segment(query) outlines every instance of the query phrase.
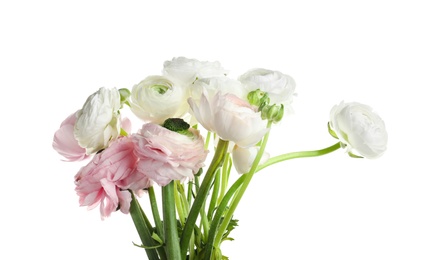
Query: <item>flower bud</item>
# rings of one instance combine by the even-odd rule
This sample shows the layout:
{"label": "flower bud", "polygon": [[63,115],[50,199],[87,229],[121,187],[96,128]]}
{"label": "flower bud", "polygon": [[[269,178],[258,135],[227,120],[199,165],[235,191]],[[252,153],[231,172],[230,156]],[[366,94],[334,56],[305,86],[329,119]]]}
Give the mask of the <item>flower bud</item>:
{"label": "flower bud", "polygon": [[278,105],[274,104],[276,105],[267,106],[263,107],[261,113],[261,115],[262,119],[266,119],[275,123],[279,122],[283,117],[284,113],[284,105],[282,104]]}
{"label": "flower bud", "polygon": [[269,98],[267,93],[257,89],[257,90],[249,92],[247,96],[247,98],[250,104],[260,108],[260,110],[266,105],[268,105],[270,101],[270,98]]}

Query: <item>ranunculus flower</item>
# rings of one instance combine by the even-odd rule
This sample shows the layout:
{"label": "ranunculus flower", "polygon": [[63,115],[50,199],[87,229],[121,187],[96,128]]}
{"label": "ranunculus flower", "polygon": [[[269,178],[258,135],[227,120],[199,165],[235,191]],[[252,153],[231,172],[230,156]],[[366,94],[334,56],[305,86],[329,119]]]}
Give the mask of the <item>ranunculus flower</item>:
{"label": "ranunculus flower", "polygon": [[248,71],[239,77],[239,81],[244,85],[245,85],[249,93],[250,92],[259,89],[264,92],[268,93],[270,100],[270,104],[284,104],[286,111],[291,109],[290,105],[291,105],[295,92],[296,84],[294,80],[291,76],[284,74],[278,71],[274,71],[261,68],[257,68]]}
{"label": "ranunculus flower", "polygon": [[209,131],[214,132],[222,139],[227,141],[231,141],[242,147],[249,147],[254,145],[267,133],[266,122],[261,119],[260,112],[256,112],[254,108],[246,101],[232,94],[223,94],[219,92],[211,98],[213,99],[208,98],[204,92],[198,102],[189,97],[188,101],[195,117],[202,126]]}
{"label": "ranunculus flower", "polygon": [[74,129],[74,135],[80,146],[86,148],[87,154],[91,154],[108,147],[110,141],[115,139],[118,137],[120,130],[120,117],[119,113],[120,105],[120,96],[118,91],[116,88],[108,89],[103,87],[88,97],[82,109],[77,112],[77,120]]}
{"label": "ranunculus flower", "polygon": [[341,102],[339,105],[335,105],[331,110],[330,117],[330,127],[335,133],[341,142],[346,145],[347,151],[355,155],[360,155],[367,158],[376,158],[382,155],[386,151],[388,136],[385,126],[384,121],[375,113],[371,107],[356,102],[348,103]]}
{"label": "ranunculus flower", "polygon": [[53,140],[53,148],[61,155],[66,158],[66,161],[79,161],[88,158],[88,156],[86,153],[86,149],[80,146],[74,136],[74,126],[76,122],[76,112],[65,119],[61,124],[59,129],[55,132]]}
{"label": "ranunculus flower", "polygon": [[138,84],[133,87],[130,98],[131,98],[131,109],[133,113],[141,119],[147,122],[162,123],[168,118],[175,117],[179,117],[188,112],[187,93],[181,86],[176,84],[167,77],[161,76],[149,76]]}
{"label": "ranunculus flower", "polygon": [[190,59],[183,57],[173,58],[171,61],[164,61],[163,75],[167,76],[174,81],[179,83],[185,86],[185,87],[191,84],[198,78],[202,78],[223,76],[227,74],[227,72],[221,65],[218,61],[212,62],[205,61],[201,61],[194,59]]}
{"label": "ranunculus flower", "polygon": [[151,182],[144,174],[140,173],[136,170],[138,159],[134,152],[134,145],[132,141],[129,137],[121,137],[116,140],[106,149],[100,153],[96,154],[90,162],[79,171],[75,177],[76,191],[79,197],[79,202],[81,206],[87,206],[90,210],[100,205],[100,211],[102,218],[108,217],[119,208],[125,214],[129,213],[131,198],[128,188],[136,192],[151,186]]}
{"label": "ranunculus flower", "polygon": [[200,100],[203,92],[210,98],[211,98],[220,91],[222,93],[228,93],[233,94],[238,97],[242,99],[246,99],[247,94],[242,83],[236,80],[226,77],[213,77],[209,78],[201,78],[195,81],[191,89],[191,93],[190,97],[196,101]]}
{"label": "ranunculus flower", "polygon": [[189,136],[174,132],[156,124],[150,123],[144,125],[138,134],[133,134],[133,139],[135,143],[135,151],[139,159],[138,165],[137,169],[151,179],[160,185],[165,186],[173,180],[179,180],[183,181],[187,178],[191,180],[203,165],[208,152],[204,148],[204,141],[198,130],[190,128],[188,132],[192,133]]}
{"label": "ranunculus flower", "polygon": [[[256,146],[251,147],[247,148],[243,148],[238,146],[235,146],[232,152],[232,157],[234,166],[236,169],[238,173],[243,174],[249,172],[250,169],[259,151],[260,147]],[[261,165],[262,164],[268,160],[270,156],[269,154],[265,152],[262,156],[259,164]]]}

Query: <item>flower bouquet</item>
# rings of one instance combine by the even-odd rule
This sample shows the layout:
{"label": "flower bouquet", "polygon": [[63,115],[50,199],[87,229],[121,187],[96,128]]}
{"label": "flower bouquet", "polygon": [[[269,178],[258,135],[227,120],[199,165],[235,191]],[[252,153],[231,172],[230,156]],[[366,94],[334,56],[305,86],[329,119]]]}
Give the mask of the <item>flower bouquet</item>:
{"label": "flower bouquet", "polygon": [[[332,146],[320,150],[292,152],[269,158],[266,148],[270,133],[274,124],[291,114],[291,105],[295,92],[295,82],[292,77],[277,71],[262,69],[252,69],[235,79],[228,77],[228,72],[217,62],[201,61],[179,57],[165,62],[161,75],[150,75],[130,89],[101,88],[88,97],[82,107],[64,120],[54,136],[53,148],[68,161],[88,161],[74,177],[79,204],[92,209],[99,206],[102,220],[117,211],[131,215],[141,242],[134,245],[144,249],[149,259],[229,259],[221,253],[221,242],[232,239],[229,235],[237,225],[234,213],[255,174],[274,164],[297,158],[320,156],[344,148],[350,156],[358,158],[377,158],[386,151],[387,135],[383,121],[370,107],[359,103],[340,103],[331,109],[327,130],[336,140]],[[124,115],[131,113],[143,125],[132,133],[132,121]],[[138,200],[147,198],[151,213],[146,214]],[[161,189],[161,196],[155,192],[155,188]]]}

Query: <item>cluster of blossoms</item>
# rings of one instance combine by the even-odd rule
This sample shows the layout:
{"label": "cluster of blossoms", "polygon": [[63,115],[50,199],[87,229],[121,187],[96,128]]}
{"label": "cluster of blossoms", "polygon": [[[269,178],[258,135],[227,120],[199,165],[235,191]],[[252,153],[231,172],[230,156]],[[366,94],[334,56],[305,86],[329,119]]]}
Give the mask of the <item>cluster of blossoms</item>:
{"label": "cluster of blossoms", "polygon": [[[258,165],[265,167],[271,164],[305,155],[301,152],[286,154],[272,158],[264,152],[265,144],[271,125],[290,113],[296,85],[292,77],[277,71],[258,68],[250,70],[234,79],[227,76],[228,72],[218,63],[178,57],[164,63],[161,75],[150,75],[130,89],[101,88],[87,98],[82,107],[64,120],[54,136],[53,148],[68,161],[78,161],[89,160],[88,164],[81,168],[75,177],[76,191],[81,205],[92,209],[100,205],[102,219],[119,210],[126,214],[131,212],[131,203],[135,196],[140,196],[155,184],[164,187],[175,181],[181,182],[194,179],[205,165],[205,161],[209,152],[207,141],[211,132],[218,140],[226,142],[226,153],[237,173],[251,175],[244,181],[249,182]],[[330,134],[339,140],[336,145],[308,156],[318,156],[343,147],[353,157],[377,158],[386,151],[387,137],[384,122],[370,107],[362,104],[342,102],[332,108],[328,126]],[[129,107],[132,112],[143,124],[137,132],[131,132],[131,120],[123,115],[123,107]],[[205,140],[197,128],[201,126],[209,133]],[[232,202],[237,204],[247,186],[243,186],[240,197]],[[221,165],[221,161],[209,174],[214,174]],[[219,200],[210,207],[214,210],[219,204]],[[181,247],[187,247],[185,241],[181,238]],[[200,203],[194,207],[198,214]],[[213,181],[209,178],[208,190]],[[216,224],[210,216],[211,225]],[[217,215],[218,221],[222,215]],[[221,193],[223,199],[224,189]]]}
{"label": "cluster of blossoms", "polygon": [[[118,209],[125,213],[129,211],[130,194],[128,188],[138,194],[154,183],[165,187],[171,180],[192,179],[203,165],[208,152],[204,147],[204,140],[197,129],[189,128],[185,131],[174,131],[163,126],[166,119],[182,118],[193,124],[200,123],[206,130],[216,133],[221,139],[233,142],[234,159],[236,168],[240,173],[247,172],[257,151],[254,147],[269,130],[258,108],[248,100],[248,94],[256,89],[268,94],[275,104],[290,105],[296,84],[292,78],[279,72],[262,69],[250,70],[238,79],[232,79],[226,76],[227,72],[218,62],[206,62],[180,57],[165,62],[161,75],[148,76],[130,90],[103,87],[88,97],[82,108],[72,114],[63,122],[54,137],[53,147],[68,161],[79,161],[94,156],[86,166],[81,169],[75,178],[81,205],[93,208],[100,204],[101,214],[105,218]],[[145,124],[138,132],[131,134],[131,124],[128,118],[122,118],[122,107],[125,105],[129,106],[131,110]]]}

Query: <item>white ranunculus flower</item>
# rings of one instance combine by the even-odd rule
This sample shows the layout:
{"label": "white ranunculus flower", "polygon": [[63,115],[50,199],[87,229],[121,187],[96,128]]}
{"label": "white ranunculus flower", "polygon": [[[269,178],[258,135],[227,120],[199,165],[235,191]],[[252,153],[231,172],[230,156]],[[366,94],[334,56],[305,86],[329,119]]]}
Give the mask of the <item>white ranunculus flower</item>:
{"label": "white ranunculus flower", "polygon": [[335,106],[331,109],[329,126],[335,133],[341,142],[346,145],[346,147],[350,153],[368,158],[376,158],[382,155],[386,150],[388,138],[384,122],[369,106],[354,102],[350,103],[341,102],[340,104]]}
{"label": "white ranunculus flower", "polygon": [[[260,147],[256,146],[251,147],[247,148],[243,148],[238,146],[235,146],[232,152],[232,157],[234,166],[236,169],[238,173],[243,174],[249,172],[250,169],[259,151]],[[264,163],[268,160],[270,156],[269,154],[265,152],[262,156],[259,165],[263,164]]]}
{"label": "white ranunculus flower", "polygon": [[138,84],[133,87],[131,93],[131,109],[134,114],[141,119],[147,122],[151,122],[159,124],[163,123],[167,119],[173,117],[179,117],[188,112],[187,96],[185,91],[178,85],[165,76],[149,76]]}
{"label": "white ranunculus flower", "polygon": [[248,93],[254,91],[258,89],[269,94],[270,100],[270,104],[284,104],[286,111],[290,111],[293,98],[295,92],[296,84],[294,80],[291,76],[284,74],[278,71],[274,71],[260,68],[256,68],[248,71],[239,77],[239,81],[247,87]]}
{"label": "white ranunculus flower", "polygon": [[91,154],[108,147],[110,141],[115,139],[118,137],[120,130],[120,119],[119,110],[121,106],[119,91],[115,88],[110,89],[102,87],[96,92],[89,96],[84,104],[82,109],[77,112],[77,120],[74,127],[74,135],[81,147],[86,148],[86,153]]}
{"label": "white ranunculus flower", "polygon": [[227,72],[221,65],[218,61],[212,62],[205,61],[201,61],[194,59],[190,59],[183,57],[173,58],[171,61],[164,61],[163,75],[168,76],[172,80],[186,87],[193,83],[197,78],[217,77],[221,76],[225,76]]}
{"label": "white ranunculus flower", "polygon": [[239,81],[226,77],[212,77],[210,78],[203,78],[196,80],[192,87],[190,96],[195,100],[200,100],[202,93],[205,93],[210,99],[216,94],[220,91],[220,92],[225,94],[228,93],[233,94],[238,97],[242,99],[246,99],[246,92],[243,86]]}
{"label": "white ranunculus flower", "polygon": [[263,136],[270,130],[266,128],[266,122],[261,119],[260,112],[256,112],[252,106],[246,101],[232,94],[223,94],[219,92],[210,99],[204,92],[199,101],[189,98],[188,101],[192,110],[193,114],[202,126],[209,131],[214,132],[222,139],[226,141],[231,141],[242,147],[249,147],[254,145],[261,140]]}

